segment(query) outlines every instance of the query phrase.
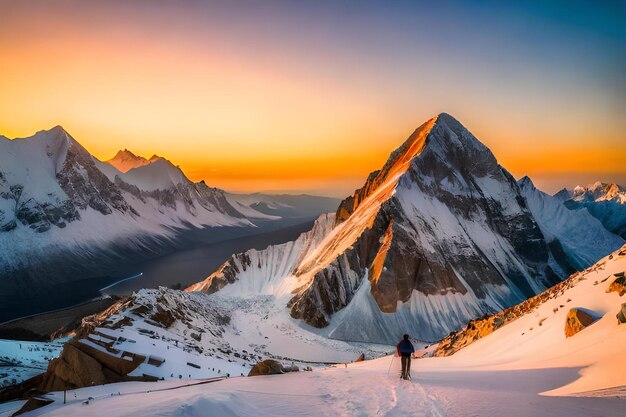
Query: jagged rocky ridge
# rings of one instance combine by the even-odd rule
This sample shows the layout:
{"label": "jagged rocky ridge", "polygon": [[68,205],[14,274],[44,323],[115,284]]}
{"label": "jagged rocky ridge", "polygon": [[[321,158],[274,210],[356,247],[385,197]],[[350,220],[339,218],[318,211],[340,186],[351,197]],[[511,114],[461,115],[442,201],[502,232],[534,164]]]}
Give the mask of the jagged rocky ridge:
{"label": "jagged rocky ridge", "polygon": [[[468,320],[501,310],[537,294],[558,282],[582,264],[597,260],[570,256],[577,248],[564,249],[557,235],[546,237],[535,219],[517,182],[496,160],[492,153],[456,120],[447,114],[441,114],[418,128],[401,147],[394,152],[381,170],[370,174],[364,186],[340,204],[333,223],[319,244],[306,246],[297,257],[284,248],[271,247],[264,251],[236,255],[206,280],[190,289],[210,293],[221,289],[232,295],[246,286],[260,286],[240,281],[269,282],[268,290],[279,288],[275,295],[290,308],[291,315],[323,330],[332,338],[376,342],[390,342],[406,331],[423,340],[437,340],[466,324]],[[616,248],[608,241],[607,247],[597,249],[606,253]],[[228,282],[233,288],[223,287]]]}

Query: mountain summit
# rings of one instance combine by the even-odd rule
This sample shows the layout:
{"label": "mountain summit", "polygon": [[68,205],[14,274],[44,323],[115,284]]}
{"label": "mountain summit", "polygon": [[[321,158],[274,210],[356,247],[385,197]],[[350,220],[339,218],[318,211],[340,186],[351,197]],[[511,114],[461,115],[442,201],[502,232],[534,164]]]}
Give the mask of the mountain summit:
{"label": "mountain summit", "polygon": [[[313,230],[292,243],[234,256],[213,274],[189,290],[214,292],[230,284],[229,295],[252,286],[272,295],[289,306],[292,317],[300,319],[338,339],[387,343],[407,332],[423,340],[437,340],[476,317],[508,307],[542,291],[565,277],[586,259],[571,256],[564,250],[557,236],[546,237],[529,208],[517,182],[497,161],[491,151],[450,115],[443,113],[423,124],[391,155],[381,170],[371,173],[364,185],[341,203],[335,215],[320,218]],[[604,254],[614,250],[619,243],[607,239]]]}
{"label": "mountain summit", "polygon": [[125,173],[131,170],[131,169],[141,167],[149,164],[153,161],[148,160],[142,156],[138,156],[133,153],[127,149],[125,149],[117,152],[114,157],[104,162],[112,165],[120,171]]}

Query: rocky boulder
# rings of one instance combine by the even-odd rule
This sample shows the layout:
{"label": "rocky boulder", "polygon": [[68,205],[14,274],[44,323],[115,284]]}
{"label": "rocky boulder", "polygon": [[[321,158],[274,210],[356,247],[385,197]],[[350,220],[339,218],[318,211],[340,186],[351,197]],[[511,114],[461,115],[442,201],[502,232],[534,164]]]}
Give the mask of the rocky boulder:
{"label": "rocky boulder", "polygon": [[268,359],[263,361],[256,364],[249,373],[248,376],[270,375],[279,374],[283,374],[289,372],[296,372],[299,370],[297,366],[293,365],[289,367],[285,367],[279,362],[272,359]]}
{"label": "rocky boulder", "polygon": [[75,339],[65,345],[60,357],[51,361],[38,389],[44,392],[64,390],[115,382],[125,381],[127,375],[144,361],[145,357],[138,355],[123,359],[106,353],[82,343]]}
{"label": "rocky boulder", "polygon": [[60,357],[55,359],[50,362],[47,373],[44,376],[44,380],[40,386],[43,391],[59,391],[64,389],[105,384],[107,380],[103,373],[102,366],[97,360],[83,352],[73,344],[68,343],[64,348]]}
{"label": "rocky boulder", "polygon": [[592,324],[598,319],[592,312],[578,308],[572,308],[568,313],[566,318],[565,331],[565,337],[571,337]]}

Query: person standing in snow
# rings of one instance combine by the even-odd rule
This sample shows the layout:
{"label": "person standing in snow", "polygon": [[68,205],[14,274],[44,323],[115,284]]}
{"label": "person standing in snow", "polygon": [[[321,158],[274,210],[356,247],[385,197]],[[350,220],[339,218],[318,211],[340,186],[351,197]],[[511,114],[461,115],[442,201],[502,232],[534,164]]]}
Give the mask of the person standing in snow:
{"label": "person standing in snow", "polygon": [[410,379],[410,373],[411,359],[412,355],[415,351],[413,346],[409,339],[409,335],[405,334],[402,340],[398,343],[397,348],[397,352],[401,359],[402,369],[401,378],[405,380]]}

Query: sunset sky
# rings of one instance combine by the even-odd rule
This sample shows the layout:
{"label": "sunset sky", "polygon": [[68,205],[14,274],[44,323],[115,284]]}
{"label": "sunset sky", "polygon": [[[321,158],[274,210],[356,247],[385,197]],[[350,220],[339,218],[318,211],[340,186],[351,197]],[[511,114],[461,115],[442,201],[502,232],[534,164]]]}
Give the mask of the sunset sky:
{"label": "sunset sky", "polygon": [[270,190],[344,196],[360,185],[417,126],[442,111],[452,114],[493,150],[500,163],[518,177],[528,173],[546,192],[598,179],[626,183],[626,2],[558,1],[518,2],[489,1],[451,2],[384,1],[376,2],[336,1],[128,1],[0,1],[0,135],[22,137],[60,124],[99,159],[109,159],[123,147],[146,157],[156,153],[176,162],[194,180],[204,179],[210,185],[237,191]]}

